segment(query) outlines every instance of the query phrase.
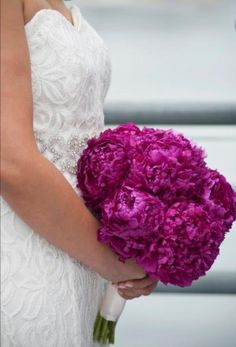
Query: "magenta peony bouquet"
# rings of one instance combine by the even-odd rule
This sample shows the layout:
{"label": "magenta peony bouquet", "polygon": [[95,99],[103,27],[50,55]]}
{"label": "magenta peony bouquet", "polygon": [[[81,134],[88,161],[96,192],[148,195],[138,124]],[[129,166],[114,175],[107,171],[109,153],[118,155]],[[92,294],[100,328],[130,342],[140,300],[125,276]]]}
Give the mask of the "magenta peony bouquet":
{"label": "magenta peony bouquet", "polygon": [[[236,194],[230,185],[220,173],[207,167],[203,149],[198,147],[181,134],[177,133],[172,130],[164,130],[148,128],[139,129],[134,123],[128,123],[113,129],[104,130],[98,138],[90,139],[78,162],[77,171],[78,187],[81,191],[86,204],[100,221],[101,225],[98,231],[98,240],[109,245],[123,263],[130,258],[135,258],[137,263],[149,276],[166,284],[171,284],[184,287],[189,285],[208,271],[219,253],[219,248],[227,232],[236,218]],[[114,331],[117,320],[123,309],[125,300],[121,298],[115,288],[109,284],[103,304],[95,322],[94,340],[104,343],[114,343]],[[110,312],[111,301],[116,301],[115,312]]]}

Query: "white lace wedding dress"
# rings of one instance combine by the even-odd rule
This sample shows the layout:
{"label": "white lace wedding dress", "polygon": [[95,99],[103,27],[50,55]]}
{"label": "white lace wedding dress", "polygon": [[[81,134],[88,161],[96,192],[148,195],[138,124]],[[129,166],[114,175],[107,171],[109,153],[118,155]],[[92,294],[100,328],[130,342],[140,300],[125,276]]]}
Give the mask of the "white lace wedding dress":
{"label": "white lace wedding dress", "polygon": [[[100,276],[45,240],[32,230],[11,208],[5,200],[1,197],[1,339],[1,347],[86,347],[97,346],[92,341],[93,324],[100,304],[104,283]],[[77,194],[81,194],[76,186],[76,162],[88,138],[103,131],[104,121],[103,105],[110,81],[111,69],[108,51],[103,41],[83,17],[77,5],[72,5],[73,25],[58,11],[50,9],[39,10],[25,26],[31,61],[33,98],[33,122],[35,136],[39,150],[62,172]]]}

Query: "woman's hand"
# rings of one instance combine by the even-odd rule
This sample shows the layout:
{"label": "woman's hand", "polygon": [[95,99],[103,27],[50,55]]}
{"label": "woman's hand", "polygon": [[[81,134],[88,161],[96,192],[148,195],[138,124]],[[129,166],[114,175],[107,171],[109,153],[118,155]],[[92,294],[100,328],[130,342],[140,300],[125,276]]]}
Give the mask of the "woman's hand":
{"label": "woman's hand", "polygon": [[158,282],[159,281],[153,280],[150,277],[146,276],[145,278],[141,279],[131,280],[124,282],[113,283],[117,288],[120,295],[121,296],[126,300],[136,298],[142,296],[140,295],[144,295],[146,296],[152,293],[156,287]]}
{"label": "woman's hand", "polygon": [[[116,254],[112,252],[108,246],[106,245],[100,244],[105,247],[104,252],[104,259],[105,261],[103,265],[102,270],[100,273],[101,276],[107,280],[111,282],[116,284],[145,278],[146,274],[145,273],[142,269],[136,262],[135,258],[127,259],[124,263],[118,260],[118,258]],[[113,256],[113,257],[112,261],[106,261],[107,257],[105,253],[106,251]]]}

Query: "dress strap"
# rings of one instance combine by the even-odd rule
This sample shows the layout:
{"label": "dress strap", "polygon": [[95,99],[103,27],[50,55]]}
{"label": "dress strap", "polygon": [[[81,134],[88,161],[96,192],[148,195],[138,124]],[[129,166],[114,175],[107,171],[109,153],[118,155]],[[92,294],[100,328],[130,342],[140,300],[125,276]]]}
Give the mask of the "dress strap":
{"label": "dress strap", "polygon": [[69,10],[71,11],[72,21],[73,19],[73,24],[77,30],[80,30],[82,19],[81,13],[79,7],[74,4],[72,5],[70,5]]}

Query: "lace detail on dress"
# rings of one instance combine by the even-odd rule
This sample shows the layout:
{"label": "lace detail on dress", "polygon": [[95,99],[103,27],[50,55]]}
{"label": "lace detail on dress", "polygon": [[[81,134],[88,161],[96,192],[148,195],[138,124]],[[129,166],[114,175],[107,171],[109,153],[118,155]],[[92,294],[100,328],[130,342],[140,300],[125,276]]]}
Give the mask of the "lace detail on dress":
{"label": "lace detail on dress", "polygon": [[[30,54],[32,77],[34,124],[34,130],[39,131],[46,131],[55,133],[68,130],[75,129],[85,133],[95,129],[101,131],[104,125],[104,114],[103,110],[105,97],[110,83],[111,75],[111,66],[109,52],[104,42],[87,22],[82,15],[78,15],[80,22],[79,31],[57,11],[45,10],[38,13],[26,26],[26,33]],[[79,12],[78,6],[73,7]]]}
{"label": "lace detail on dress", "polygon": [[76,163],[89,138],[98,135],[104,128],[104,114],[103,110],[104,100],[111,80],[111,64],[108,50],[103,41],[82,16],[78,7],[73,5],[73,20],[78,22],[76,28],[57,11],[53,10],[41,10],[26,26],[26,33],[29,45],[32,75],[33,103],[33,123],[36,142],[41,152],[63,172],[68,172],[73,175],[76,173]]}

